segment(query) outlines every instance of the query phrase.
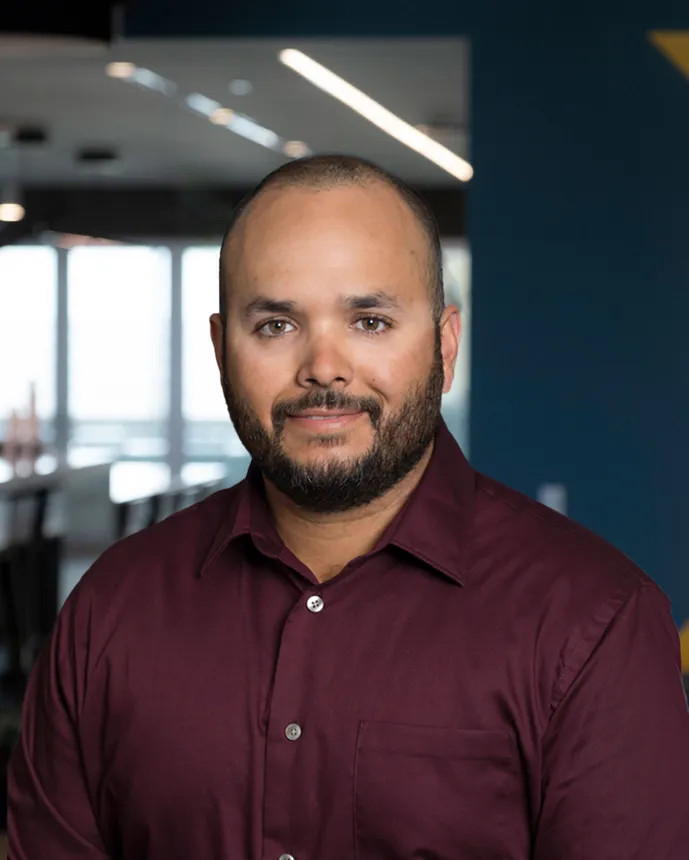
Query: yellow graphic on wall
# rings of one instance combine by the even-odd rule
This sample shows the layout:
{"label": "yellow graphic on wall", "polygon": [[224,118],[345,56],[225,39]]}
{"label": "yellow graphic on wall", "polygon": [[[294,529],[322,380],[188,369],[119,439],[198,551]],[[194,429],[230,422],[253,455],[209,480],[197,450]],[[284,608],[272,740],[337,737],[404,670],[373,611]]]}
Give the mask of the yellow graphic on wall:
{"label": "yellow graphic on wall", "polygon": [[686,76],[689,77],[689,31],[677,30],[675,31],[654,31],[649,34],[650,41],[659,49],[662,54]]}

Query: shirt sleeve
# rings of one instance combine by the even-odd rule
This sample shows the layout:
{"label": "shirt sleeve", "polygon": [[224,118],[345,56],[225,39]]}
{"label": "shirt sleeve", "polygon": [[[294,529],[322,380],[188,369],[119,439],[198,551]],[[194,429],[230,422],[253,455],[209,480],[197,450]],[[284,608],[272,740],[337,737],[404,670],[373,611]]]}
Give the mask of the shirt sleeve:
{"label": "shirt sleeve", "polygon": [[8,773],[8,860],[107,860],[108,854],[100,834],[88,792],[79,739],[79,713],[85,686],[84,673],[88,617],[80,608],[78,585],[61,610],[49,641],[43,649],[32,671],[23,705],[21,734],[11,757]]}
{"label": "shirt sleeve", "polygon": [[536,833],[533,860],[685,860],[689,855],[689,713],[682,683],[679,639],[665,595],[650,581],[642,585],[617,611],[591,646],[583,638],[571,657],[576,664],[553,712],[542,742],[542,804]]}

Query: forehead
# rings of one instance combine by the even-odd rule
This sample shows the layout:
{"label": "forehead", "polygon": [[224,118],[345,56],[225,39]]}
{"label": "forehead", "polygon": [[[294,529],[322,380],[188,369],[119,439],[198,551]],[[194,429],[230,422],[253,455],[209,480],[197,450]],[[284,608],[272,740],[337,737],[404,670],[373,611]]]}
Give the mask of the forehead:
{"label": "forehead", "polygon": [[228,246],[223,262],[231,286],[230,295],[236,297],[280,287],[322,294],[330,291],[351,293],[353,289],[394,288],[402,291],[424,289],[428,279],[428,240],[423,229],[410,209],[393,189],[377,181],[369,185],[337,187],[325,190],[299,187],[268,189],[254,200],[240,222]]}

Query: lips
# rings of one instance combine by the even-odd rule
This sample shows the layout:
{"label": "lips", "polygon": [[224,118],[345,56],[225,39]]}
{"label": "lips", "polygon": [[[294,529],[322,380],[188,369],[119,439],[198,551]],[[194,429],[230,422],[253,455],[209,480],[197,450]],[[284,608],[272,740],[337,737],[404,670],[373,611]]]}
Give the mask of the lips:
{"label": "lips", "polygon": [[289,419],[295,427],[301,428],[305,432],[318,433],[329,433],[343,429],[355,423],[364,413],[360,410],[355,411],[347,410],[343,411],[334,409],[326,410],[308,410],[292,415]]}
{"label": "lips", "polygon": [[351,416],[359,414],[360,410],[308,410],[291,416],[297,418],[309,418],[317,420],[331,420],[339,418]]}

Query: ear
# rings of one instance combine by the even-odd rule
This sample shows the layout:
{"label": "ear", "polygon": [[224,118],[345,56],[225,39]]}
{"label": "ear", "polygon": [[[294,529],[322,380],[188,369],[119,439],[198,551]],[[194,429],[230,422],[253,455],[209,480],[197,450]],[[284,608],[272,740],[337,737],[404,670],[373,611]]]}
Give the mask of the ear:
{"label": "ear", "polygon": [[224,348],[225,328],[223,317],[218,313],[214,313],[210,318],[210,332],[215,354],[217,366],[222,377],[225,371],[223,364],[223,359],[225,352]]}
{"label": "ear", "polygon": [[459,309],[456,305],[450,305],[445,308],[439,324],[440,330],[444,378],[443,393],[448,393],[454,380],[456,363],[461,333],[461,315]]}

